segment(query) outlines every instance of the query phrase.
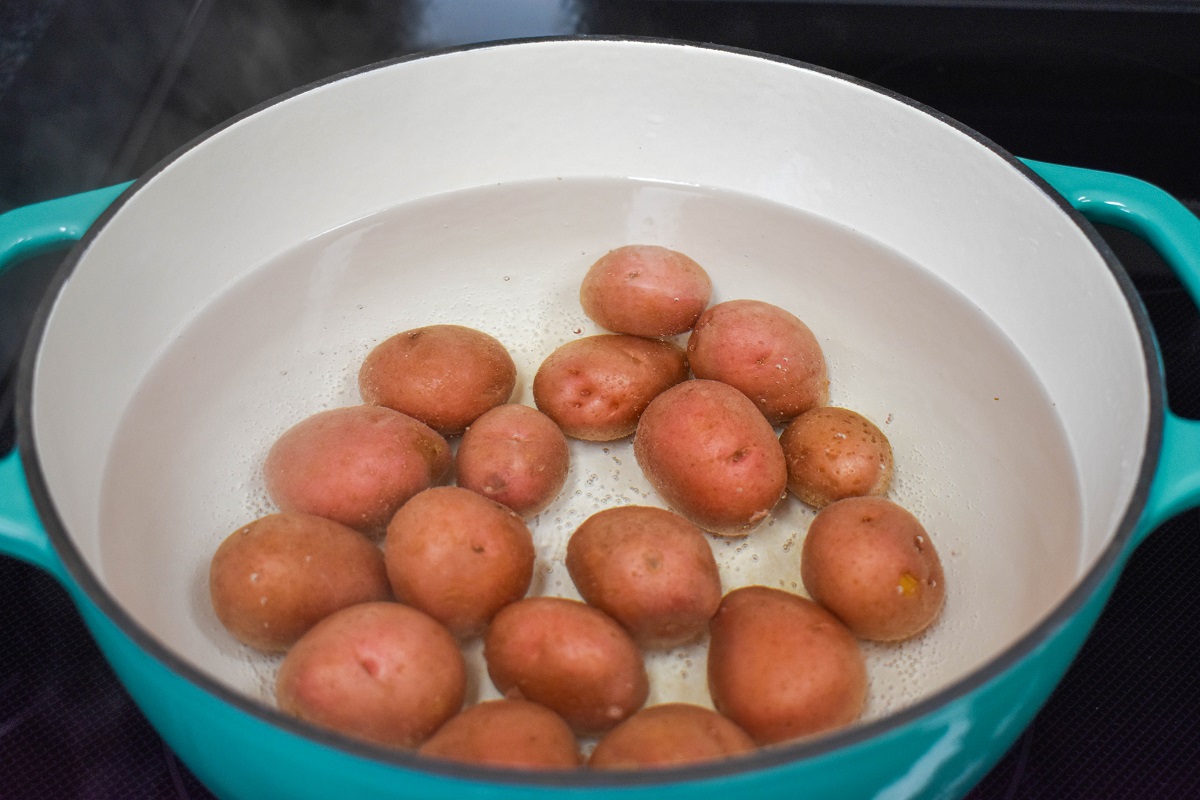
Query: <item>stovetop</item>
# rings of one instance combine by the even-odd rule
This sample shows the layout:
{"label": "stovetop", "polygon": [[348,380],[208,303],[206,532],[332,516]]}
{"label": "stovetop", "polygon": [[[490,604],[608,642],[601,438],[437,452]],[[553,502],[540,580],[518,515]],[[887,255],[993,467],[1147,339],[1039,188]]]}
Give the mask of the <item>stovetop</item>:
{"label": "stovetop", "polygon": [[[841,71],[916,99],[974,128],[1019,156],[1132,174],[1156,183],[1200,211],[1200,3],[1024,0],[881,2],[662,0],[325,0],[3,0],[0,4],[0,211],[133,178],[188,140],[259,101],[344,70],[428,48],[501,38],[576,33],[648,36],[721,43],[777,54]],[[1025,798],[1200,798],[1200,625],[1193,610],[1200,565],[1200,513],[1191,510],[1157,530],[1131,559],[1103,616],[1064,682],[1012,750],[969,796],[974,800]],[[210,796],[148,726],[102,659],[64,591],[51,578],[20,562],[0,557],[0,798],[206,798]],[[1167,368],[1168,396],[1177,413],[1200,418],[1200,318],[1179,284],[1141,241],[1116,229],[1101,229],[1133,278],[1156,327]],[[11,361],[58,255],[42,256],[0,279],[0,451],[11,443]]]}

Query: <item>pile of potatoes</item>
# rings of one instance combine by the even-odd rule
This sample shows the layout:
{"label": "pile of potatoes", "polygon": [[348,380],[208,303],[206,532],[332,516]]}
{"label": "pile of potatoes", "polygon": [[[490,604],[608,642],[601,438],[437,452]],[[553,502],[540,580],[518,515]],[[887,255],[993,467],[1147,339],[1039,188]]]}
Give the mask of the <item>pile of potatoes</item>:
{"label": "pile of potatoes", "polygon": [[[712,760],[851,724],[864,710],[868,677],[859,639],[894,641],[918,635],[938,616],[946,588],[931,538],[914,515],[885,498],[894,469],[890,444],[878,427],[852,410],[828,406],[826,360],[810,328],[785,309],[754,299],[712,304],[710,276],[692,258],[659,246],[631,245],[612,250],[590,267],[579,290],[583,310],[608,333],[568,341],[544,360],[531,382],[536,408],[510,404],[518,372],[503,344],[485,333],[459,325],[430,325],[388,337],[365,357],[358,374],[362,405],[322,411],[293,426],[274,442],[263,465],[267,491],[279,510],[229,534],[211,558],[210,591],[214,612],[233,637],[260,651],[285,654],[277,675],[276,700],[283,711],[350,736],[448,759],[527,768],[580,768],[582,738],[596,739],[587,767],[625,769]],[[528,596],[536,555],[527,521],[560,494],[569,470],[568,438],[604,443],[632,435],[637,463],[669,509],[633,505],[600,510],[581,523],[568,542],[565,564],[582,600]],[[709,538],[750,536],[789,493],[819,510],[804,540],[799,571],[808,596],[757,585],[724,592]],[[649,693],[644,651],[674,646],[709,635],[707,674],[713,709],[682,703],[645,704]],[[481,635],[489,677],[504,698],[463,708],[468,683],[462,643]]]}

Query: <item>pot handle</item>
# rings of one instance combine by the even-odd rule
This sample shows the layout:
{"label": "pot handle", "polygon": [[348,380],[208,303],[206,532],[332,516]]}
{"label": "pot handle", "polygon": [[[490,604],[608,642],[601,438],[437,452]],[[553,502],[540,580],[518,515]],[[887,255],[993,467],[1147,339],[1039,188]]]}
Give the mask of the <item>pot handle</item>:
{"label": "pot handle", "polygon": [[[20,261],[66,245],[79,239],[97,218],[127,187],[126,183],[18,208],[0,215],[0,273]],[[38,566],[64,582],[65,572],[38,517],[25,477],[18,452],[14,450],[0,458],[0,554],[15,556]]]}
{"label": "pot handle", "polygon": [[[1168,193],[1144,181],[1118,174],[1026,160],[1026,164],[1068,200],[1070,204],[1091,221],[1118,227],[1136,234],[1153,246],[1181,281],[1195,303],[1200,304],[1200,219]],[[1158,465],[1144,510],[1131,542],[1135,547],[1153,530],[1173,516],[1200,504],[1200,422],[1180,417],[1167,408],[1164,397],[1163,441]]]}
{"label": "pot handle", "polygon": [[67,245],[79,239],[99,216],[131,183],[124,183],[17,208],[0,215],[0,273],[19,261]]}

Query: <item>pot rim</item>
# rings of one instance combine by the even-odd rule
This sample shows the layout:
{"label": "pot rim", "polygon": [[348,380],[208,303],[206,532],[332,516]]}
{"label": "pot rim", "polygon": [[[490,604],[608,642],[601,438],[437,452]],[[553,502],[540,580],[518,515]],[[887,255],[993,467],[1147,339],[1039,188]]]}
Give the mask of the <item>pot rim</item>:
{"label": "pot rim", "polygon": [[[97,608],[143,651],[190,684],[264,723],[354,757],[444,778],[541,789],[645,787],[701,782],[776,769],[853,747],[908,726],[968,696],[1023,661],[1067,623],[1114,573],[1119,573],[1131,537],[1146,504],[1161,448],[1164,419],[1164,381],[1152,328],[1140,298],[1124,268],[1096,229],[1036,172],[988,138],[925,104],[853,76],[798,60],[744,48],[666,38],[607,35],[567,35],[498,40],[423,51],[357,67],[288,91],[244,110],[173,151],[130,185],[99,217],[57,269],[36,312],[24,344],[18,374],[16,416],[19,451],[35,509],[66,572]],[[364,73],[410,61],[465,51],[574,41],[636,43],[712,50],[766,60],[844,81],[902,103],[948,125],[994,153],[1046,193],[1079,228],[1104,259],[1132,313],[1144,355],[1150,407],[1146,442],[1135,488],[1119,525],[1090,568],[1047,615],[1017,640],[971,672],[897,712],[814,737],[778,744],[725,760],[658,769],[633,771],[553,770],[524,770],[459,763],[370,743],[303,721],[236,691],[176,654],[121,606],[81,556],[58,513],[40,465],[32,422],[32,396],[36,358],[48,321],[60,291],[95,237],[129,198],[188,151],[241,120],[298,95]]]}

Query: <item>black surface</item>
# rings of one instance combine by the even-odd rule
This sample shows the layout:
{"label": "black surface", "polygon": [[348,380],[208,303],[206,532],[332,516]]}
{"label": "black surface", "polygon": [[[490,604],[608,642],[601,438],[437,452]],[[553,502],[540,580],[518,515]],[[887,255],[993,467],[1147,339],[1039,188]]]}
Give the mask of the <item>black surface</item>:
{"label": "black surface", "polygon": [[[975,128],[1017,155],[1133,174],[1159,184],[1196,208],[1200,193],[1200,3],[1086,3],[1084,11],[1040,2],[955,3],[689,2],[419,2],[280,0],[6,0],[0,7],[0,210],[132,178],[195,135],[261,100],[345,69],[425,48],[493,38],[578,32],[655,36],[720,42],[784,55],[850,73],[926,103]],[[1192,609],[1200,566],[1200,517],[1193,510],[1164,526],[1133,556],[1094,634],[1046,708],[1000,764],[970,795],[975,800],[1022,798],[1200,798],[1200,626]],[[95,648],[61,587],[28,565],[0,557],[0,798],[203,798],[209,796],[141,718]],[[1200,417],[1200,321],[1184,291],[1141,242],[1119,231],[1104,229],[1150,310],[1163,349],[1171,406],[1187,416]],[[0,365],[8,362],[56,257],[47,255],[0,278]]]}

